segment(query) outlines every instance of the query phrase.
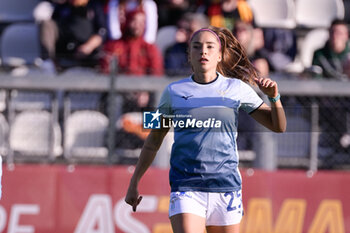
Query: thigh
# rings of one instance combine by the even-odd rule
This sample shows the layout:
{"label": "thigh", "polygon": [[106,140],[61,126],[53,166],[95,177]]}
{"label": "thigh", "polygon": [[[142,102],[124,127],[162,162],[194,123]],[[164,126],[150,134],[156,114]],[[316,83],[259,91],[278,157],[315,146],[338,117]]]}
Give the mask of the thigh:
{"label": "thigh", "polygon": [[239,233],[239,224],[233,224],[235,225],[221,226],[207,226],[206,231],[207,229],[207,233]]}
{"label": "thigh", "polygon": [[177,214],[170,217],[171,225],[172,225],[173,233],[204,233],[205,231],[205,218],[199,216],[194,214],[187,213],[183,213],[181,214]]}
{"label": "thigh", "polygon": [[236,192],[216,193],[209,193],[210,200],[207,215],[207,221],[206,226],[232,226],[240,223],[243,215],[243,208],[241,195],[241,191],[234,191]]}

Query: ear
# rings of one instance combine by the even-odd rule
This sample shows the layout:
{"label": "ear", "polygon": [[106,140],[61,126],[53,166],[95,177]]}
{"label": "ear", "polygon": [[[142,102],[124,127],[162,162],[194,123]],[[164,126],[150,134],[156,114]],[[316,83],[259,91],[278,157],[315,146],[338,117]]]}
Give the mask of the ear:
{"label": "ear", "polygon": [[223,57],[219,56],[218,61],[219,62],[221,62],[222,58]]}

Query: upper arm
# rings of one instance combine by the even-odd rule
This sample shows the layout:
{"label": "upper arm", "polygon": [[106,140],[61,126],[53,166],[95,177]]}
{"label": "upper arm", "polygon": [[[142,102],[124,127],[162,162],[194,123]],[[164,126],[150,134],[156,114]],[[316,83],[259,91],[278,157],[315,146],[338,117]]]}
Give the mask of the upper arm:
{"label": "upper arm", "polygon": [[269,106],[265,103],[263,103],[254,111],[250,114],[252,118],[262,125],[270,129],[272,129],[271,126],[271,107]]}
{"label": "upper arm", "polygon": [[257,109],[253,112],[251,114],[252,117],[258,122],[262,125],[274,132],[285,132],[287,124],[287,123],[283,107],[279,101],[277,105],[272,108],[266,104],[264,103]]}
{"label": "upper arm", "polygon": [[162,143],[164,138],[168,132],[169,130],[169,128],[165,128],[161,129],[152,129],[145,142],[144,148],[145,147],[146,147],[151,150],[156,151],[159,149]]}

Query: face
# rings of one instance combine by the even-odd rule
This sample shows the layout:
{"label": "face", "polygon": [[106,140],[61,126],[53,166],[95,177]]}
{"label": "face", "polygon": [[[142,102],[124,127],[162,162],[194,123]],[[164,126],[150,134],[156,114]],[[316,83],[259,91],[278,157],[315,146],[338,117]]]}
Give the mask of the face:
{"label": "face", "polygon": [[193,68],[194,72],[206,72],[210,71],[215,72],[216,70],[217,64],[221,61],[222,57],[220,48],[220,44],[216,37],[213,33],[206,31],[201,31],[194,36],[190,44],[189,58]]}
{"label": "face", "polygon": [[145,20],[146,22],[145,16],[142,12],[135,14],[132,18],[128,24],[128,30],[131,36],[132,35],[134,37],[139,38],[137,37],[142,37],[144,33],[145,27]]}
{"label": "face", "polygon": [[70,0],[70,2],[73,6],[78,7],[84,6],[90,1],[88,0]]}
{"label": "face", "polygon": [[336,53],[340,53],[341,52],[345,49],[346,45],[347,42],[349,38],[348,31],[346,25],[340,24],[333,26],[330,31],[330,43],[332,48]]}
{"label": "face", "polygon": [[180,22],[178,24],[178,28],[176,34],[176,41],[179,43],[187,42],[190,39],[191,33],[189,22],[184,20],[180,20]]}

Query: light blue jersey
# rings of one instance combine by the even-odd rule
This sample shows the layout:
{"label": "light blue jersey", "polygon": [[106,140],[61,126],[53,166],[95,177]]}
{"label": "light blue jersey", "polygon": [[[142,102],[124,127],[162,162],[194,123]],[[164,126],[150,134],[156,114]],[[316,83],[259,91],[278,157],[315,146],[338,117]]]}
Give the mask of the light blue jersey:
{"label": "light blue jersey", "polygon": [[158,107],[164,118],[168,117],[172,119],[172,123],[165,123],[165,127],[174,126],[174,142],[172,149],[170,163],[170,183],[172,192],[179,191],[229,192],[236,191],[241,189],[241,178],[238,168],[238,163],[239,159],[236,142],[238,123],[238,111],[241,108],[250,113],[259,107],[263,102],[254,90],[247,84],[240,80],[232,78],[226,78],[218,73],[218,78],[213,82],[206,84],[200,84],[196,82],[190,77],[173,83],[168,86],[163,93],[160,103]]}

